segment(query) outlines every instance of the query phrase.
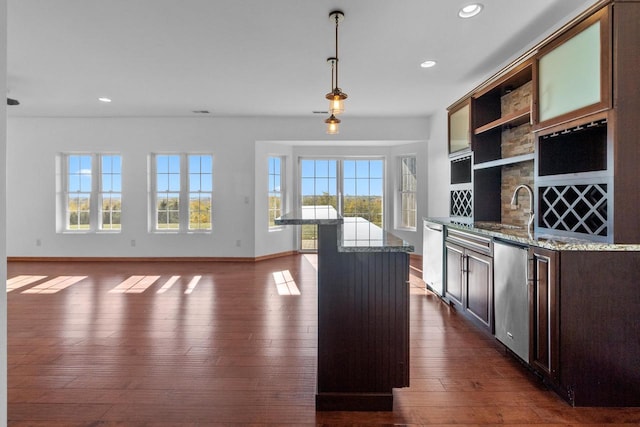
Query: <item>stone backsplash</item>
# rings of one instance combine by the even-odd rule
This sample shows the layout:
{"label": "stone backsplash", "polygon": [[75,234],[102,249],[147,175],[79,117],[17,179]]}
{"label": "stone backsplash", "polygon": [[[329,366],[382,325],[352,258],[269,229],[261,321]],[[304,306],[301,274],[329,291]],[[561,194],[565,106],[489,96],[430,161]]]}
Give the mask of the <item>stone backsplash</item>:
{"label": "stone backsplash", "polygon": [[527,107],[531,105],[532,82],[530,81],[523,85],[507,93],[501,97],[501,114],[503,117],[509,114]]}
{"label": "stone backsplash", "polygon": [[[511,126],[502,130],[501,150],[502,158],[506,158],[534,152],[534,140],[530,123],[526,123],[519,126],[511,128]],[[532,83],[529,82],[506,94],[501,97],[501,107],[502,117],[531,105],[531,97]]]}
{"label": "stone backsplash", "polygon": [[528,214],[530,209],[529,200],[526,190],[520,190],[518,199],[519,205],[515,207],[510,204],[515,188],[521,184],[527,184],[534,190],[534,162],[532,160],[511,165],[502,166],[501,195],[501,222],[507,224],[522,226],[527,226]]}
{"label": "stone backsplash", "polygon": [[[518,198],[519,204],[516,208],[510,204],[514,190],[519,184],[528,184],[533,190],[534,182],[534,160],[528,161],[502,167],[501,194],[501,222],[507,224],[526,226],[530,209],[527,191],[521,190]],[[516,127],[507,127],[503,129],[501,140],[501,152],[502,158],[508,158],[534,152],[534,139],[530,123],[528,122]],[[528,82],[501,97],[501,105],[502,117],[530,106],[531,100],[532,83]]]}

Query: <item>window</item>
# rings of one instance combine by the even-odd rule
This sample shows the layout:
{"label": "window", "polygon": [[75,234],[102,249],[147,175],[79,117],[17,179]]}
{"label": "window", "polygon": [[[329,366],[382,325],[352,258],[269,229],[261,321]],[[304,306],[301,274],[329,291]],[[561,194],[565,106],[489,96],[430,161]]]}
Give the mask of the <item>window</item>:
{"label": "window", "polygon": [[[301,186],[300,205],[304,216],[322,219],[334,217],[339,212],[338,205],[338,160],[328,160],[300,159]],[[306,251],[313,251],[317,250],[317,226],[310,224],[303,224],[300,228],[301,246],[301,250]]]}
{"label": "window", "polygon": [[212,156],[199,154],[157,154],[153,163],[155,171],[152,175],[155,179],[153,230],[158,231],[178,231],[182,230],[195,231],[210,231],[212,227]]}
{"label": "window", "polygon": [[189,230],[211,230],[212,226],[211,214],[212,202],[212,157],[209,155],[188,155],[189,181],[188,185],[189,197],[189,222],[188,226]]}
{"label": "window", "polygon": [[[306,216],[317,218],[329,218],[338,214],[345,217],[344,238],[365,239],[383,229],[384,220],[383,215],[384,159],[300,159],[301,188],[300,201],[301,208]],[[301,228],[301,250],[317,250],[317,226],[304,224]]]}
{"label": "window", "polygon": [[269,228],[280,228],[276,225],[274,220],[282,215],[283,199],[283,174],[284,158],[280,157],[268,157],[268,222]]}
{"label": "window", "polygon": [[398,227],[415,230],[417,222],[417,191],[416,158],[414,155],[400,158],[400,223]]}
{"label": "window", "polygon": [[122,198],[121,167],[121,156],[117,155],[103,155],[101,158],[101,169],[100,192],[101,206],[100,219],[101,217],[100,228],[103,230],[119,230],[121,227],[121,204]]}
{"label": "window", "polygon": [[361,218],[383,229],[383,174],[384,164],[383,160],[344,160],[343,197],[343,217],[352,217]]}
{"label": "window", "polygon": [[64,162],[64,204],[64,230],[86,232],[97,231],[119,231],[121,227],[121,214],[122,210],[121,201],[122,188],[121,179],[121,156],[114,154],[68,154],[63,156]]}

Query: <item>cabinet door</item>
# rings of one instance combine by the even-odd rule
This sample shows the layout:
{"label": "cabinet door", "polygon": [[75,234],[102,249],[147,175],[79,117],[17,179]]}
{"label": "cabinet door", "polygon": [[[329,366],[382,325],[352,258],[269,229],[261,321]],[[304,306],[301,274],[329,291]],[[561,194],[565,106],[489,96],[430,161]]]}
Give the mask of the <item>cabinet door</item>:
{"label": "cabinet door", "polygon": [[609,54],[609,32],[608,9],[604,8],[593,15],[541,50],[537,60],[537,115],[538,127],[544,127],[576,118],[608,108],[610,103]]}
{"label": "cabinet door", "polygon": [[471,145],[470,138],[470,101],[468,100],[450,110],[449,115],[449,154],[469,150]]}
{"label": "cabinet door", "polygon": [[445,243],[446,257],[446,296],[453,302],[462,305],[463,295],[463,282],[464,260],[464,249],[457,245],[447,242]]}
{"label": "cabinet door", "polygon": [[491,331],[493,332],[493,309],[492,305],[493,297],[492,293],[493,277],[493,271],[492,258],[475,252],[467,250],[466,254],[467,272],[466,293],[467,296],[465,310],[472,315]]}
{"label": "cabinet door", "polygon": [[559,296],[558,269],[557,271],[558,256],[557,252],[534,247],[531,251],[532,264],[533,296],[531,300],[531,326],[532,330],[530,348],[530,358],[532,366],[550,378],[556,380],[559,374],[558,370],[559,356]]}

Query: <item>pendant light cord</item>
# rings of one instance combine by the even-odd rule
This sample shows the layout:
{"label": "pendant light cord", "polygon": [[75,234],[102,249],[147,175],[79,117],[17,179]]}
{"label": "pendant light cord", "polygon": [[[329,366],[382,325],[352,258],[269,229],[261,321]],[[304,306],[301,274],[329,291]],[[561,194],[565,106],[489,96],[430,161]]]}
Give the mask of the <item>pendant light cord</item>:
{"label": "pendant light cord", "polygon": [[335,65],[335,89],[339,88],[338,79],[338,65],[339,61],[338,50],[338,32],[339,20],[339,16],[337,13],[335,16]]}

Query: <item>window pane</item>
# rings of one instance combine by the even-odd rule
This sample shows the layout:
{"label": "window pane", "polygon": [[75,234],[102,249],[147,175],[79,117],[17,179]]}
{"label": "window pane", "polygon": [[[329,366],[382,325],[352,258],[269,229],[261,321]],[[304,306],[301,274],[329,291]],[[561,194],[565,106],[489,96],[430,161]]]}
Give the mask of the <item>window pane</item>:
{"label": "window pane", "polygon": [[90,207],[90,194],[85,194],[79,193],[68,198],[67,213],[68,216],[67,229],[72,230],[88,230],[90,227],[89,205]]}
{"label": "window pane", "polygon": [[66,229],[71,230],[90,230],[90,201],[92,189],[91,171],[92,155],[67,155],[67,167],[68,167],[66,179],[67,183]]}
{"label": "window pane", "polygon": [[180,156],[176,155],[171,155],[173,156],[168,156],[168,166],[169,170],[168,171],[169,173],[178,174],[180,173]]}
{"label": "window pane", "polygon": [[356,172],[355,161],[350,160],[346,160],[344,161],[343,170],[344,178],[355,178],[356,174]]}
{"label": "window pane", "polygon": [[359,177],[366,177],[370,176],[369,170],[370,162],[366,160],[358,160],[360,161],[356,161],[356,175]]}
{"label": "window pane", "polygon": [[401,221],[400,226],[415,229],[417,222],[417,198],[416,193],[417,189],[416,160],[415,156],[401,158],[401,192],[402,192],[400,208],[400,217]]}
{"label": "window pane", "polygon": [[268,227],[276,227],[275,218],[282,216],[282,201],[283,197],[282,188],[282,159],[279,157],[269,157],[268,162],[269,167],[268,176]]}
{"label": "window pane", "polygon": [[122,190],[122,183],[120,172],[116,172],[119,174],[115,175],[116,174],[112,175],[112,191],[117,192],[121,192]]}
{"label": "window pane", "polygon": [[157,229],[179,229],[179,193],[163,193],[157,195]]}
{"label": "window pane", "polygon": [[157,173],[162,173],[164,174],[169,172],[169,156],[163,155],[158,155],[156,158],[157,169]]}
{"label": "window pane", "polygon": [[121,165],[121,155],[101,155],[102,172],[101,177],[101,187],[100,226],[101,230],[121,230]]}
{"label": "window pane", "polygon": [[189,230],[211,230],[211,198],[200,193],[190,193],[189,220]]}
{"label": "window pane", "polygon": [[169,191],[175,192],[179,192],[180,190],[180,175],[178,174],[172,173],[168,175],[169,183]]}
{"label": "window pane", "polygon": [[117,230],[121,229],[121,197],[117,194],[111,194],[109,195],[103,195],[102,202],[102,229],[107,230]]}
{"label": "window pane", "polygon": [[71,192],[75,192],[80,191],[80,176],[78,175],[69,175],[68,180],[68,191]]}
{"label": "window pane", "polygon": [[190,191],[200,191],[201,189],[200,178],[200,174],[190,173],[189,176],[189,187]]}
{"label": "window pane", "polygon": [[316,165],[315,176],[318,177],[328,177],[329,175],[329,161],[325,160],[318,160],[316,161]]}
{"label": "window pane", "polygon": [[188,185],[189,197],[189,219],[188,228],[191,230],[210,230],[212,222],[211,216],[212,202],[212,156],[208,155],[188,155],[189,181]]}

